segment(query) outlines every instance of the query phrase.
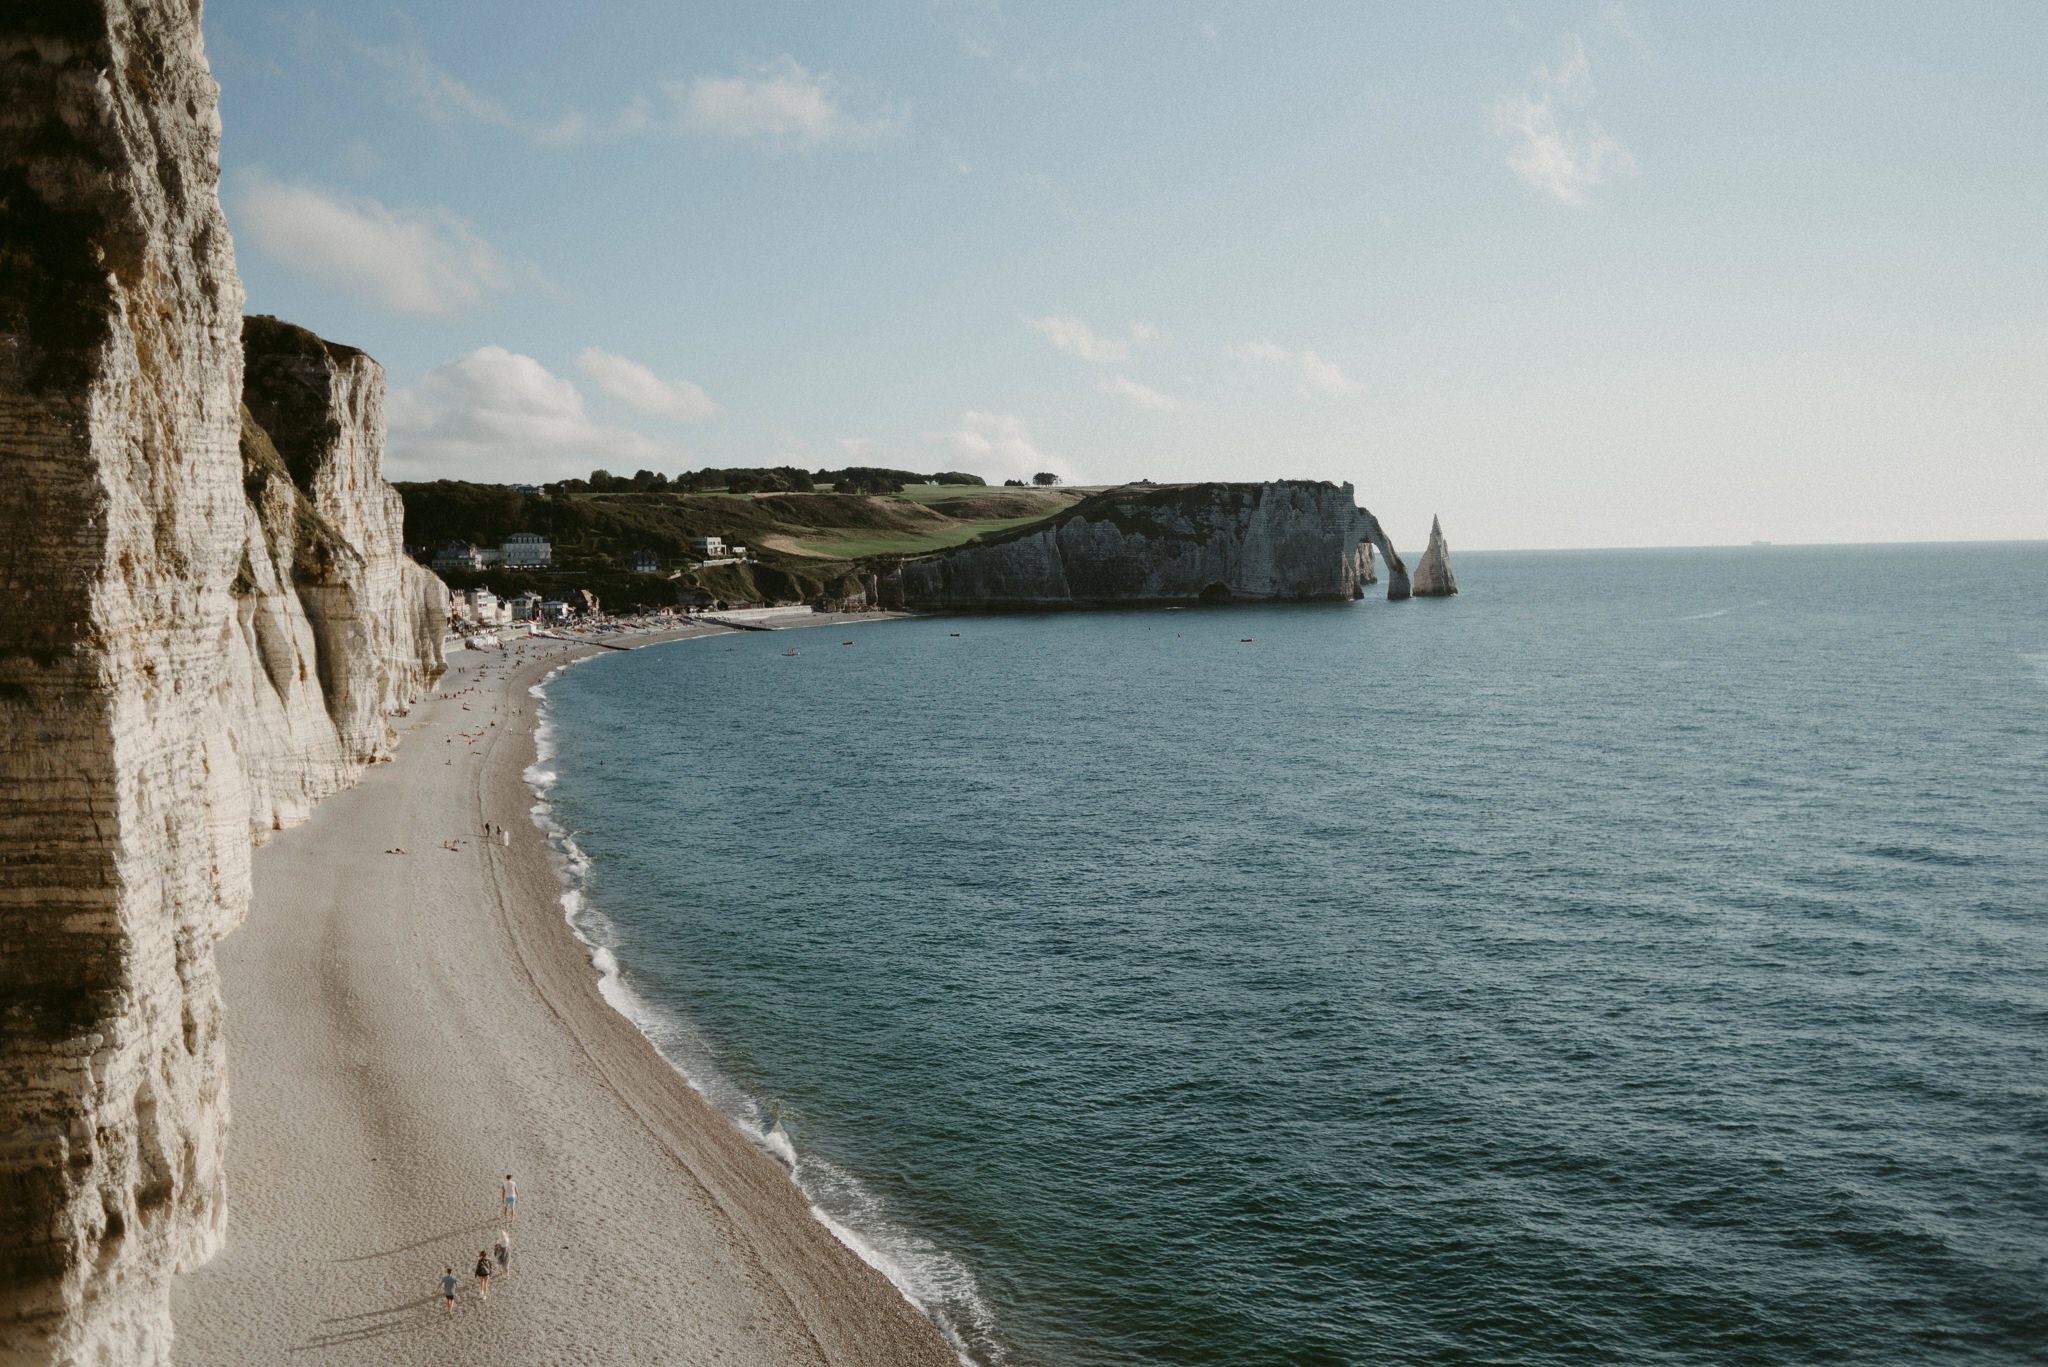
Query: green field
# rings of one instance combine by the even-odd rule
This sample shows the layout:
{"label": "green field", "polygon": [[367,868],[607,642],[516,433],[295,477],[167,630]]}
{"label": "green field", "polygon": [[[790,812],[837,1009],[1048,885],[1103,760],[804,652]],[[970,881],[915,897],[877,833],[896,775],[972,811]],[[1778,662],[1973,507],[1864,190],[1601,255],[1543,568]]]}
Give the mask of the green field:
{"label": "green field", "polygon": [[[515,531],[541,534],[552,544],[552,564],[544,570],[450,570],[445,577],[453,588],[488,587],[500,594],[587,588],[613,607],[671,605],[693,593],[727,601],[805,601],[859,592],[862,559],[923,554],[1022,528],[1064,512],[1085,496],[1079,489],[907,484],[903,494],[613,492],[534,496],[500,485],[438,481],[402,483],[408,548],[424,562],[447,540],[493,547]],[[746,565],[704,567],[689,543],[698,536],[715,536],[750,549]],[[640,552],[655,555],[656,573],[632,573],[631,563]]]}
{"label": "green field", "polygon": [[821,554],[850,559],[879,555],[915,555],[956,546],[981,536],[1005,531],[1045,519],[1048,513],[1021,517],[970,521],[925,533],[893,532],[850,532],[842,537],[829,540],[797,542],[804,548]]}

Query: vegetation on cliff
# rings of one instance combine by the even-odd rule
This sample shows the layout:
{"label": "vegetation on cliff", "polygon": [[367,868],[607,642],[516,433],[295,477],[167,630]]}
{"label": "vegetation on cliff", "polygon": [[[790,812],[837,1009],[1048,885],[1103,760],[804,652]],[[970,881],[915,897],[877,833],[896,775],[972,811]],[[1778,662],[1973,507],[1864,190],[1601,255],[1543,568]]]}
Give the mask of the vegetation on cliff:
{"label": "vegetation on cliff", "polygon": [[[644,490],[579,494],[555,484],[545,496],[523,493],[514,487],[443,480],[398,485],[406,507],[405,543],[423,561],[445,542],[462,541],[492,547],[518,531],[545,535],[553,546],[553,565],[546,571],[494,569],[445,575],[452,588],[487,587],[500,594],[586,587],[611,608],[667,606],[693,591],[719,602],[767,602],[849,598],[859,592],[859,560],[919,554],[1043,521],[1069,507],[1079,495],[1067,491],[992,489],[963,475],[959,482],[906,484],[902,494],[878,495],[808,492],[741,494]],[[702,567],[689,541],[707,535],[748,547],[750,564]],[[629,573],[632,557],[640,551],[653,551],[664,568],[654,576]]]}

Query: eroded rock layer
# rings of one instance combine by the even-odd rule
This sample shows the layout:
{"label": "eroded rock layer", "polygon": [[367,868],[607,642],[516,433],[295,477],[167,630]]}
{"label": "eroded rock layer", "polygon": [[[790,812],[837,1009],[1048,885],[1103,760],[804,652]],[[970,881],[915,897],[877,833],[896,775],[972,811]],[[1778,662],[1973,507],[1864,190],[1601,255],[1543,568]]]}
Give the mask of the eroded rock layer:
{"label": "eroded rock layer", "polygon": [[884,603],[899,593],[903,606],[938,609],[1052,606],[1072,604],[1344,600],[1362,596],[1363,586],[1377,582],[1372,553],[1376,546],[1389,566],[1389,598],[1408,597],[1408,572],[1371,513],[1355,506],[1352,486],[1308,481],[1121,488],[1085,500],[1057,518],[1001,538],[903,562],[894,583],[882,585]]}
{"label": "eroded rock layer", "polygon": [[361,765],[389,757],[392,734],[386,717],[414,697],[442,665],[438,646],[446,623],[446,591],[438,579],[403,552],[403,500],[382,478],[384,374],[368,355],[271,317],[245,319],[241,456],[248,507],[244,557],[237,581],[237,627],[243,639],[237,694],[251,703],[238,711],[235,733],[250,781],[251,818],[258,831],[301,821],[317,800],[351,781]]}
{"label": "eroded rock layer", "polygon": [[[387,499],[360,513],[266,470],[242,412],[242,294],[217,197],[218,97],[201,49],[197,5],[169,0],[56,0],[0,9],[0,452],[0,537],[9,607],[0,617],[0,1209],[0,1363],[168,1361],[168,1274],[217,1248],[226,1216],[220,1154],[227,1104],[212,945],[246,909],[252,825],[270,826],[289,803],[252,797],[286,773],[317,796],[387,745],[371,715],[438,668],[437,590],[403,568]],[[410,614],[367,649],[354,622],[394,598]],[[375,479],[369,450],[335,479]]]}
{"label": "eroded rock layer", "polygon": [[1413,578],[1413,594],[1418,597],[1450,596],[1458,592],[1448,559],[1448,548],[1442,532],[1439,519],[1433,517],[1432,529],[1426,550],[1418,561]]}

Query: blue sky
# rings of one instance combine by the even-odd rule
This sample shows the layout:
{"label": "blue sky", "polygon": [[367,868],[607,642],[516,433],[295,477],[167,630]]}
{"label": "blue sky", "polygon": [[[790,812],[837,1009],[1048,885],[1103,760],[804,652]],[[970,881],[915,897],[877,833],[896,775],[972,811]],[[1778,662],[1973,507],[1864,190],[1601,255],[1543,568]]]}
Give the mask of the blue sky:
{"label": "blue sky", "polygon": [[391,375],[389,474],[521,481],[608,468],[867,463],[1012,476],[1049,468],[1076,482],[1303,477],[1349,480],[1405,547],[1440,513],[1454,548],[2048,538],[2048,8],[2037,4],[1085,4],[915,0],[900,4],[279,6],[213,0],[204,23],[225,119],[223,194],[252,311],[275,313],[372,352]]}

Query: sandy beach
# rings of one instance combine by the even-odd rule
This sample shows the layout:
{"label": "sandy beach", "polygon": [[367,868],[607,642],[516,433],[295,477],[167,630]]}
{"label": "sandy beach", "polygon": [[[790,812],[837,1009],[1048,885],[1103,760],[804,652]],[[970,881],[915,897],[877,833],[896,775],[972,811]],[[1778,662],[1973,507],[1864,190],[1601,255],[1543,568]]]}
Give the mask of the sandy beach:
{"label": "sandy beach", "polygon": [[[597,990],[597,974],[561,915],[560,886],[521,774],[534,758],[535,703],[526,690],[555,665],[602,648],[532,640],[524,653],[451,649],[449,674],[403,719],[398,755],[257,851],[252,912],[218,950],[228,1014],[230,1223],[225,1251],[175,1283],[176,1360],[182,1364],[449,1363],[955,1364],[955,1356],[925,1317],[817,1221],[785,1171],[697,1095]],[[511,1272],[479,1300],[471,1267],[500,1231],[499,1180],[509,1171],[519,1183]],[[437,1286],[448,1265],[463,1279],[452,1315]],[[485,821],[510,828],[510,846],[483,839]]]}

